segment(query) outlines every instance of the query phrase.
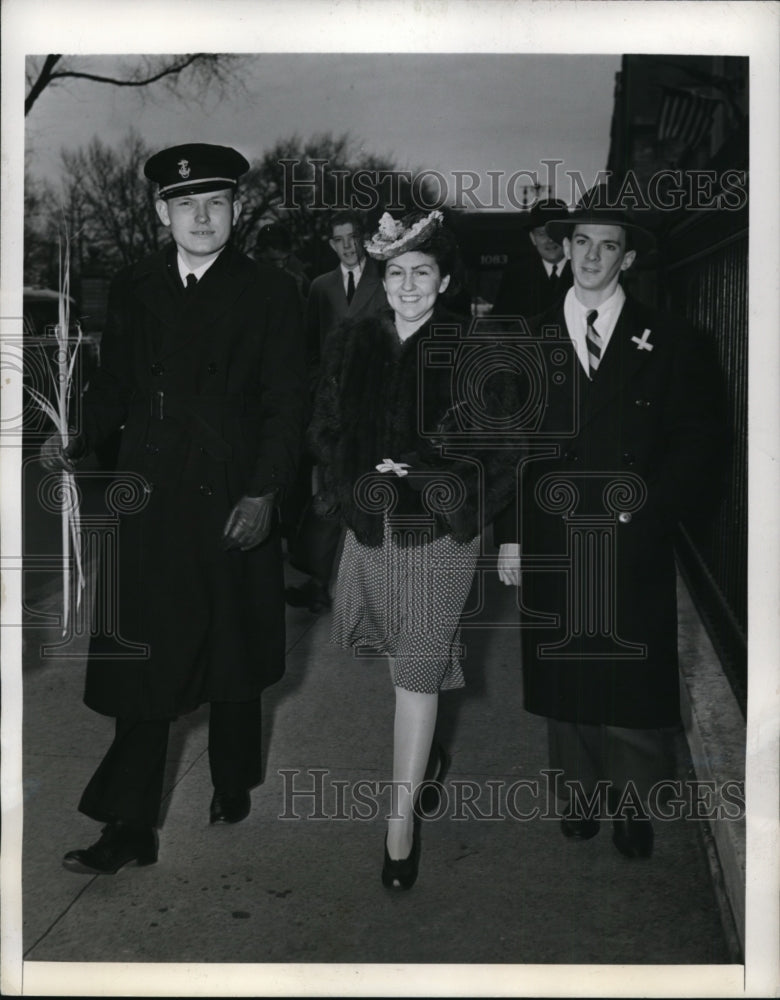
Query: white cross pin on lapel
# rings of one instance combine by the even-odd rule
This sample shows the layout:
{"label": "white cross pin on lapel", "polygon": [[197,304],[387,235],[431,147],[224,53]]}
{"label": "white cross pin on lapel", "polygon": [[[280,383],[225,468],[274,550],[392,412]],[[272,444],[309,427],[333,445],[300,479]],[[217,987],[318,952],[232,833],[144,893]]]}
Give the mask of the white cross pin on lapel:
{"label": "white cross pin on lapel", "polygon": [[641,339],[635,336],[630,339],[637,344],[637,349],[642,350],[652,351],[654,345],[650,343],[648,339],[651,331],[648,329],[644,329]]}

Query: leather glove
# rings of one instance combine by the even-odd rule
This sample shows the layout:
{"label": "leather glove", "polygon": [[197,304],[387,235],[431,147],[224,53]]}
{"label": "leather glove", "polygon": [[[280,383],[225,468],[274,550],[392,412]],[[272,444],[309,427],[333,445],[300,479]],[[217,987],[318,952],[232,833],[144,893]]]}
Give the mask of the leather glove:
{"label": "leather glove", "polygon": [[259,545],[267,538],[271,530],[276,503],[276,494],[272,492],[259,497],[242,497],[235,506],[228,518],[223,534],[225,549],[238,549],[246,551]]}
{"label": "leather glove", "polygon": [[40,456],[40,462],[44,469],[53,472],[61,471],[72,472],[86,453],[85,441],[80,436],[71,436],[66,448],[62,448],[62,441],[60,433],[55,433],[46,439],[41,447]]}
{"label": "leather glove", "polygon": [[521,564],[520,545],[516,543],[502,543],[499,548],[497,569],[501,582],[510,586],[519,586],[521,581]]}

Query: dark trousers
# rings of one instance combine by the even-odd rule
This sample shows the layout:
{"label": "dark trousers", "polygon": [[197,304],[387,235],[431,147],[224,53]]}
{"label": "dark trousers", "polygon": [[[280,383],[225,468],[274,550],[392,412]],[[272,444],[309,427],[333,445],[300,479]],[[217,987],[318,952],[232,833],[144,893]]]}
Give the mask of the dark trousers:
{"label": "dark trousers", "polygon": [[567,802],[570,796],[565,782],[578,783],[585,795],[592,796],[599,781],[607,781],[613,797],[619,798],[631,783],[643,805],[647,803],[648,793],[654,784],[674,776],[674,762],[671,742],[672,730],[663,728],[649,729],[635,729],[604,725],[585,725],[548,719],[548,743],[550,768],[562,771],[559,788]]}
{"label": "dark trousers", "polygon": [[[170,724],[170,720],[152,720],[140,721],[117,718],[114,740],[84,791],[79,806],[80,811],[100,822],[122,821],[147,826],[157,825],[162,793]],[[215,702],[210,705],[208,749],[212,784],[223,792],[234,793],[257,785],[262,780],[261,746],[261,698],[248,702]]]}

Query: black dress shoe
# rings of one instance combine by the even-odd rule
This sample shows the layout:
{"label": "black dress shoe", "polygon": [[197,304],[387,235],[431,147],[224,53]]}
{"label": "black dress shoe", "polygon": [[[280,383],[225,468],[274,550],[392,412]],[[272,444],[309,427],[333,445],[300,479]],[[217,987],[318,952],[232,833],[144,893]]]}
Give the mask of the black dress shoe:
{"label": "black dress shoe", "polygon": [[570,839],[588,840],[596,836],[600,828],[600,823],[598,819],[592,818],[579,818],[572,816],[566,816],[561,819],[561,830],[564,836]]}
{"label": "black dress shoe", "polygon": [[287,604],[293,607],[305,607],[316,614],[331,607],[331,600],[326,587],[315,580],[311,579],[299,587],[289,587],[285,589],[285,599]]}
{"label": "black dress shoe", "polygon": [[215,789],[210,806],[210,823],[236,823],[246,818],[250,812],[251,800],[249,791],[245,790],[234,793],[227,793]]}
{"label": "black dress shoe", "polygon": [[436,815],[440,806],[442,783],[451,762],[451,758],[439,743],[435,742],[433,746],[431,756],[434,762],[433,772],[431,776],[426,778],[418,793],[415,810],[418,815],[425,817]]}
{"label": "black dress shoe", "polygon": [[613,819],[613,843],[619,852],[628,858],[651,857],[654,843],[654,832],[651,821],[648,817],[630,818]]}
{"label": "black dress shoe", "polygon": [[63,866],[69,871],[87,874],[114,874],[127,864],[134,862],[141,866],[153,864],[157,862],[159,845],[157,830],[151,827],[141,827],[115,821],[103,828],[101,838],[89,848],[70,851],[63,857]]}
{"label": "black dress shoe", "polygon": [[414,885],[418,874],[420,851],[419,822],[415,816],[413,831],[413,839],[411,851],[407,858],[398,860],[391,859],[387,850],[387,837],[385,837],[384,860],[381,877],[383,885],[387,888],[393,890],[408,890]]}

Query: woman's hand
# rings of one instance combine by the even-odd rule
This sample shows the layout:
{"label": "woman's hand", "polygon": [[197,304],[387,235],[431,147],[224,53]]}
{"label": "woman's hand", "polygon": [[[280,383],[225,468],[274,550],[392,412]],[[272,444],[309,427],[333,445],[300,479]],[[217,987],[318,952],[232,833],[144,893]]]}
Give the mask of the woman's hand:
{"label": "woman's hand", "polygon": [[520,545],[516,543],[502,543],[499,548],[497,564],[498,574],[502,583],[509,586],[519,586],[521,582],[521,562]]}

